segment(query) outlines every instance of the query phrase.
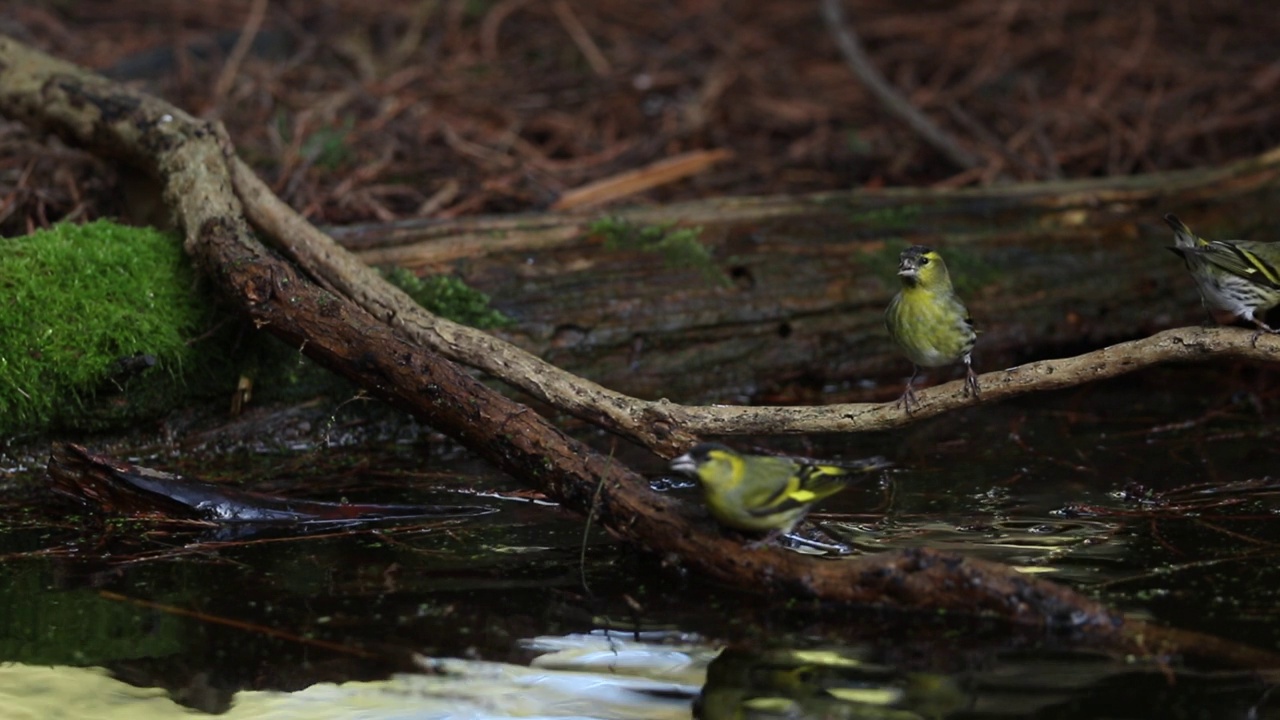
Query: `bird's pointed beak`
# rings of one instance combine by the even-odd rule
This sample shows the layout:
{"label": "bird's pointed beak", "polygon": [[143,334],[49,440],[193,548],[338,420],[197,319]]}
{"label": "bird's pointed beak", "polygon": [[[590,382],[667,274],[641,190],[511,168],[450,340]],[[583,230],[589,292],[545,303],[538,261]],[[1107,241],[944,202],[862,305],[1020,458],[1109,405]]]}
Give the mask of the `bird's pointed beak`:
{"label": "bird's pointed beak", "polygon": [[687,453],[672,460],[669,467],[674,472],[689,474],[694,474],[696,471],[696,463],[690,454]]}

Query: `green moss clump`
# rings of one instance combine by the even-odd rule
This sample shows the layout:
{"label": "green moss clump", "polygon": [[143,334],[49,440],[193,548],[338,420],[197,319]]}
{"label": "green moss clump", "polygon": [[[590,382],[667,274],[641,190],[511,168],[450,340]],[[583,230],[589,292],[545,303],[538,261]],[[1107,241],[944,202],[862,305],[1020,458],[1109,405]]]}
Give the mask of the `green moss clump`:
{"label": "green moss clump", "polygon": [[57,418],[83,410],[88,400],[99,394],[118,392],[132,376],[123,370],[133,356],[153,357],[156,366],[174,376],[194,356],[187,342],[210,317],[209,299],[194,292],[195,275],[177,238],[151,229],[124,227],[105,221],[81,225],[64,224],[23,237],[0,239],[0,288],[8,304],[0,316],[0,434],[39,430]]}
{"label": "green moss clump", "polygon": [[711,250],[700,242],[702,227],[675,228],[671,222],[657,225],[638,226],[622,218],[606,217],[591,224],[588,229],[589,234],[603,236],[605,250],[627,249],[660,254],[669,267],[698,269],[708,281],[723,286],[731,285],[731,281],[714,262]]}
{"label": "green moss clump", "polygon": [[989,285],[999,282],[1003,276],[998,268],[988,261],[983,254],[973,252],[964,246],[949,246],[941,251],[946,262],[953,285],[962,298],[967,300]]}
{"label": "green moss clump", "polygon": [[853,210],[850,214],[849,221],[860,229],[877,232],[886,231],[893,231],[897,232],[914,227],[920,220],[922,207],[918,205],[901,205]]}
{"label": "green moss clump", "polygon": [[404,291],[425,309],[434,314],[453,321],[481,329],[501,328],[511,325],[515,322],[501,312],[490,306],[490,298],[485,294],[466,285],[462,280],[452,276],[440,275],[420,278],[411,271],[400,267],[389,267],[380,269],[386,280]]}
{"label": "green moss clump", "polygon": [[350,140],[354,125],[354,118],[346,117],[338,127],[328,127],[320,129],[306,138],[302,143],[301,154],[310,159],[317,165],[328,170],[338,170],[347,165],[354,159],[355,154],[351,147]]}

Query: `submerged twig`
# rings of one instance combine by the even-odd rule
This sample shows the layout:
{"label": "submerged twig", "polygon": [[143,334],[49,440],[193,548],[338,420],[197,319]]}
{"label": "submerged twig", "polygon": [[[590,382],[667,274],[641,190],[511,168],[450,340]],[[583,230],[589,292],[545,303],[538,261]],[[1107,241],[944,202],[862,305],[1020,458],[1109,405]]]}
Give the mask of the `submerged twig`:
{"label": "submerged twig", "polygon": [[289,632],[279,628],[211,614],[183,607],[125,595],[108,590],[99,590],[98,595],[104,599],[128,604],[176,616],[188,618],[211,625],[218,625],[303,645],[364,658],[378,658],[379,654],[356,647]]}

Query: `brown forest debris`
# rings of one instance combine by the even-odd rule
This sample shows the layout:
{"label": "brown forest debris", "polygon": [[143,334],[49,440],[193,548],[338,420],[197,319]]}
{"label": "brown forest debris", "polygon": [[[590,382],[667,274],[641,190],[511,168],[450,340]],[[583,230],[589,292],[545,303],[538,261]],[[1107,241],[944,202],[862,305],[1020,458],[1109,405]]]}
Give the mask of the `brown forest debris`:
{"label": "brown forest debris", "polygon": [[732,152],[725,150],[697,151],[666,159],[653,164],[594,182],[588,185],[565,192],[551,206],[551,210],[569,210],[598,206],[631,196],[645,190],[699,173],[716,163],[732,157]]}
{"label": "brown forest debris", "polygon": [[[887,0],[845,1],[870,60],[907,100],[988,165],[957,175],[955,167],[880,103],[850,71],[823,25],[819,3],[745,0],[727,5],[686,0],[602,0],[566,3],[612,69],[603,77],[572,40],[556,3],[360,0],[273,2],[226,95],[227,113],[217,101],[218,78],[229,75],[238,34],[251,16],[252,0],[228,0],[210,5],[117,2],[107,6],[16,4],[11,11],[13,33],[83,65],[136,81],[179,104],[224,118],[238,146],[289,204],[315,222],[342,223],[408,218],[450,183],[458,185],[453,201],[428,208],[436,218],[545,208],[563,192],[682,153],[723,148],[735,155],[706,174],[649,190],[628,202],[649,203],[725,195],[799,193],[841,188],[993,182],[1003,172],[1017,179],[1097,176],[1214,165],[1257,154],[1274,144],[1280,104],[1272,50],[1280,19],[1267,5],[1246,0],[1156,4],[1137,10],[1106,0],[1018,3],[1001,0],[955,0],[910,6]],[[19,132],[0,135],[0,219],[11,234],[79,212],[90,217],[119,214],[109,167],[97,164],[68,168],[44,156]],[[503,169],[464,148],[523,164]],[[1008,146],[997,154],[992,138]]]}
{"label": "brown forest debris", "polygon": [[876,68],[866,53],[857,35],[849,26],[844,15],[843,0],[821,0],[822,16],[849,67],[881,104],[962,169],[968,170],[979,166],[979,160],[901,95]]}

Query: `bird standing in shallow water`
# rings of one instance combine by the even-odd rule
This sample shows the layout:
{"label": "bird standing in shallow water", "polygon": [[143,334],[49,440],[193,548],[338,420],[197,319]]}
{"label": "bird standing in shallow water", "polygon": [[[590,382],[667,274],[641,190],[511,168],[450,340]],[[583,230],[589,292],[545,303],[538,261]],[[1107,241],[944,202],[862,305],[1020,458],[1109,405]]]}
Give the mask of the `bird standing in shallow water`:
{"label": "bird standing in shallow water", "polygon": [[954,291],[946,266],[941,256],[931,248],[917,245],[906,249],[901,253],[898,273],[903,287],[889,304],[886,313],[886,326],[891,337],[914,364],[913,372],[898,403],[909,413],[913,404],[919,405],[913,390],[913,384],[920,367],[939,367],[963,361],[967,370],[965,393],[976,398],[981,394],[978,379],[972,367],[971,354],[976,342],[976,334],[969,313]]}
{"label": "bird standing in shallow water", "polygon": [[1251,322],[1258,329],[1253,338],[1254,344],[1262,332],[1276,334],[1276,330],[1267,325],[1263,318],[1268,310],[1280,303],[1280,244],[1238,240],[1208,241],[1197,236],[1173,214],[1167,214],[1164,219],[1175,232],[1175,246],[1168,248],[1182,258],[1198,287],[1204,306],[1217,323],[1227,325],[1241,319]]}
{"label": "bird standing in shallow water", "polygon": [[787,457],[743,454],[719,443],[703,443],[671,461],[672,471],[696,478],[702,486],[706,503],[713,517],[724,526],[743,531],[786,535],[800,521],[813,504],[845,488],[860,474],[889,466],[881,457],[839,464],[818,464]]}

